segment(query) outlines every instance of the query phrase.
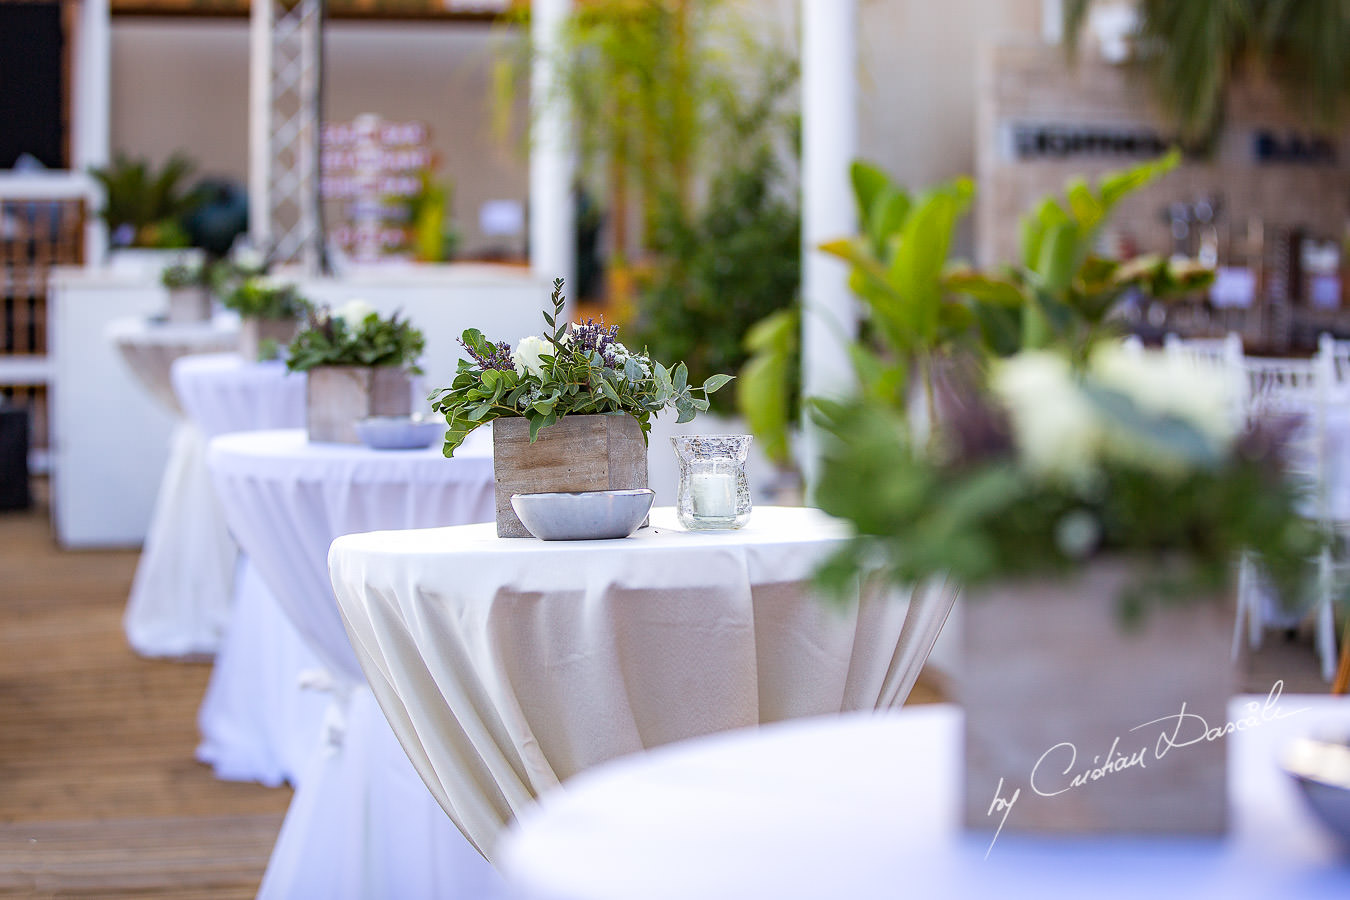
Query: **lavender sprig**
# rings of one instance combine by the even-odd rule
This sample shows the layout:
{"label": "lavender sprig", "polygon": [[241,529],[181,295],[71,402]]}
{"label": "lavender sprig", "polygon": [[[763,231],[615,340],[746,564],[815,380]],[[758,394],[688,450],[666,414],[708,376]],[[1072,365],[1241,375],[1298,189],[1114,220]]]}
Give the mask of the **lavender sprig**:
{"label": "lavender sprig", "polygon": [[500,341],[495,344],[488,344],[486,353],[478,352],[461,338],[458,342],[479,366],[483,370],[494,369],[504,371],[514,371],[515,368],[510,345],[504,341]]}
{"label": "lavender sprig", "polygon": [[619,363],[618,350],[621,346],[617,340],[618,325],[605,327],[602,316],[601,323],[596,323],[593,318],[588,318],[585,323],[576,323],[572,325],[570,335],[570,346],[583,352],[595,351],[600,354],[607,368],[616,368]]}

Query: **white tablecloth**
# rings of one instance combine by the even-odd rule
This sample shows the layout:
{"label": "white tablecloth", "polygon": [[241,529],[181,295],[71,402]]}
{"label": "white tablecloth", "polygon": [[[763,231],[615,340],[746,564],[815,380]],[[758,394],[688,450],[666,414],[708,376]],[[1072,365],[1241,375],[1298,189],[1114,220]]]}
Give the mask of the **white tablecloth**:
{"label": "white tablecloth", "polygon": [[362,530],[419,527],[490,519],[493,514],[493,483],[490,433],[477,434],[453,460],[444,459],[438,446],[422,451],[377,452],[358,446],[307,443],[302,430],[229,434],[211,441],[209,463],[232,530],[293,624],[330,674],[333,697],[324,737],[304,770],[260,889],[262,898],[321,898],[339,900],[373,897],[448,898],[491,896],[496,877],[438,809],[380,716],[346,637],[327,574],[327,547],[340,535]]}
{"label": "white tablecloth", "polygon": [[[210,682],[197,718],[202,739],[196,758],[211,765],[220,778],[276,785],[286,779],[295,785],[313,750],[327,700],[321,693],[301,688],[301,674],[320,667],[246,556],[240,553],[229,621],[217,652]],[[186,415],[208,438],[228,433],[304,427],[306,376],[288,372],[283,362],[251,362],[235,353],[184,356],[173,363],[171,374],[174,391]]]}
{"label": "white tablecloth", "polygon": [[489,859],[502,826],[542,793],[582,770],[616,756],[712,732],[813,714],[898,705],[908,693],[954,599],[945,587],[916,593],[914,600],[872,596],[860,605],[829,608],[803,582],[828,552],[843,540],[844,528],[815,509],[758,507],[744,531],[696,534],[680,529],[670,508],[653,510],[652,526],[623,541],[553,542],[496,538],[491,525],[350,536],[335,542],[329,558],[333,583],[358,655],[394,731],[447,813]]}
{"label": "white tablecloth", "polygon": [[174,392],[183,410],[203,431],[208,439],[227,433],[263,430],[303,428],[305,423],[306,379],[305,374],[288,372],[283,361],[251,362],[232,352],[196,355],[179,359],[172,365],[171,378]]}
{"label": "white tablecloth", "polygon": [[[223,521],[205,468],[203,436],[195,425],[183,419],[173,430],[170,452],[132,587],[124,622],[129,643],[140,654],[150,656],[179,656],[215,653],[228,616],[236,553]],[[224,318],[201,324],[164,324],[142,319],[126,319],[113,321],[106,332],[131,370],[151,394],[181,418],[182,414],[169,375],[173,361],[192,354],[221,352],[237,344],[237,322]]]}
{"label": "white tablecloth", "polygon": [[[1350,700],[1285,695],[1279,708],[1308,711],[1229,736],[1233,831],[1227,839],[1056,838],[1003,834],[991,845],[991,832],[965,832],[959,825],[960,711],[951,705],[913,707],[880,715],[823,718],[707,738],[614,762],[584,775],[542,799],[503,842],[501,867],[522,900],[740,900],[757,896],[784,900],[924,898],[1114,900],[1206,898],[1282,900],[1350,897],[1350,861],[1303,807],[1292,782],[1273,765],[1282,742],[1327,720],[1350,722]],[[1239,715],[1241,703],[1265,698],[1235,698],[1232,719]]]}

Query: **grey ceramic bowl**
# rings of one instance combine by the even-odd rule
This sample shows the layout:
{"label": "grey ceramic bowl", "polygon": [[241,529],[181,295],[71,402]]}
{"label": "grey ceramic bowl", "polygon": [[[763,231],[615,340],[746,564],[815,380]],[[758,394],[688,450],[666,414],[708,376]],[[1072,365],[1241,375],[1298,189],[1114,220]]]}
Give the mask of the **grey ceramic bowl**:
{"label": "grey ceramic bowl", "polygon": [[377,416],[360,420],[355,423],[355,429],[360,440],[368,447],[379,450],[400,450],[425,448],[442,439],[446,430],[446,422],[440,418],[415,414],[402,416]]}
{"label": "grey ceramic bowl", "polygon": [[1325,739],[1303,738],[1290,745],[1283,757],[1283,767],[1300,787],[1308,805],[1325,826],[1350,849],[1350,736]]}
{"label": "grey ceramic bowl", "polygon": [[646,517],[654,501],[654,491],[646,489],[589,492],[513,494],[511,505],[525,527],[533,536],[542,540],[587,540],[624,538],[636,530]]}

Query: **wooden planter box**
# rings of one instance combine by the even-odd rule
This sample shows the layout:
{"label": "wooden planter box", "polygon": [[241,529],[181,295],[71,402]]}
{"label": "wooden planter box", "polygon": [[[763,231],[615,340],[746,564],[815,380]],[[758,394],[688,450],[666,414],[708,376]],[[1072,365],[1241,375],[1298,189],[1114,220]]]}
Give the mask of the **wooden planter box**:
{"label": "wooden planter box", "polygon": [[354,424],[365,417],[384,415],[408,415],[411,411],[411,383],[409,374],[403,368],[352,366],[318,366],[307,373],[307,395],[306,422],[309,441],[360,444]]}
{"label": "wooden planter box", "polygon": [[251,362],[259,360],[261,347],[267,341],[275,342],[278,348],[283,349],[293,340],[298,328],[298,322],[294,319],[270,319],[246,318],[241,321],[239,336],[239,352],[245,360]]}
{"label": "wooden planter box", "polygon": [[501,418],[493,421],[496,526],[499,537],[530,537],[512,508],[510,500],[514,493],[567,492],[640,489],[648,486],[647,447],[637,420],[627,414],[565,416],[554,425],[540,431],[533,445],[529,440],[529,422],[523,418]]}
{"label": "wooden planter box", "polygon": [[[964,642],[959,694],[965,709],[965,825],[994,832],[1008,813],[1003,830],[1084,833],[1221,833],[1227,829],[1227,739],[1200,740],[1182,747],[1204,729],[1196,718],[1180,720],[1181,712],[1202,717],[1211,728],[1223,728],[1236,679],[1230,653],[1234,614],[1230,601],[1201,599],[1180,608],[1150,607],[1142,627],[1128,631],[1117,616],[1119,589],[1146,564],[1121,559],[1094,562],[1074,578],[1028,581],[978,590],[964,600]],[[996,805],[995,796],[1009,801],[1021,790],[1010,810]],[[1075,787],[1073,779],[1086,773],[1087,779]],[[1159,740],[1166,733],[1178,746]]]}
{"label": "wooden planter box", "polygon": [[174,288],[168,290],[168,321],[172,323],[192,323],[208,321],[212,314],[212,302],[210,292],[203,285],[194,287]]}

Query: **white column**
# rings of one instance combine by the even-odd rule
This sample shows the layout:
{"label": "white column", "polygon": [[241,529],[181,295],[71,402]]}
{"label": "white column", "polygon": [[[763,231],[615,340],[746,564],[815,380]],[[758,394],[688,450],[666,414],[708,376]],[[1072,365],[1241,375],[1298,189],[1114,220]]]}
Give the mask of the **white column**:
{"label": "white column", "polygon": [[249,208],[249,238],[254,248],[263,252],[269,252],[271,239],[270,196],[271,156],[271,78],[272,60],[273,0],[252,0],[250,16],[249,89],[249,157],[248,180]]}
{"label": "white column", "polygon": [[[110,157],[110,16],[108,0],[85,0],[80,4],[78,32],[75,43],[75,66],[72,104],[71,169],[77,172],[87,172],[90,167],[106,165]],[[85,234],[86,264],[101,264],[106,251],[107,235],[96,206],[87,210]],[[101,189],[96,189],[97,196],[96,204],[102,204]]]}
{"label": "white column", "polygon": [[[816,249],[823,241],[852,234],[857,226],[848,168],[857,154],[857,79],[856,74],[857,0],[802,0],[802,192],[803,264],[802,383],[804,396],[830,396],[846,392],[854,381],[846,344],[857,332],[858,309],[847,285],[847,266]],[[806,422],[802,459],[808,490],[814,481],[818,444]]]}
{"label": "white column", "polygon": [[574,161],[568,112],[560,101],[555,68],[559,30],[570,10],[572,0],[533,0],[531,5],[533,58],[530,99],[531,119],[529,205],[529,231],[531,266],[535,275],[551,282],[556,276],[565,278],[569,286],[568,296],[575,287],[575,214],[572,188]]}
{"label": "white column", "polygon": [[1042,37],[1045,42],[1052,45],[1057,45],[1063,42],[1063,0],[1041,0],[1042,14]]}

